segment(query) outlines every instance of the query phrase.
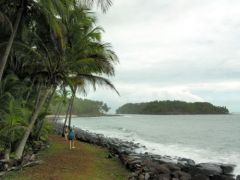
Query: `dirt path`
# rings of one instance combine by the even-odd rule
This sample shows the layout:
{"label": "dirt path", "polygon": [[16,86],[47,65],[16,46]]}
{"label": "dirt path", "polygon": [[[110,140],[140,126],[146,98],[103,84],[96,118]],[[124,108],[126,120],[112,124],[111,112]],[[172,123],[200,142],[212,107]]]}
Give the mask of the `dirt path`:
{"label": "dirt path", "polygon": [[60,137],[55,135],[50,136],[51,147],[42,154],[40,158],[44,160],[44,163],[40,165],[24,169],[23,171],[19,172],[14,172],[3,179],[41,180],[119,180],[125,180],[129,176],[129,172],[128,172],[117,158],[111,159],[107,159],[108,153],[106,149],[96,146],[80,142],[76,142],[76,149],[69,150],[69,145],[67,141]]}

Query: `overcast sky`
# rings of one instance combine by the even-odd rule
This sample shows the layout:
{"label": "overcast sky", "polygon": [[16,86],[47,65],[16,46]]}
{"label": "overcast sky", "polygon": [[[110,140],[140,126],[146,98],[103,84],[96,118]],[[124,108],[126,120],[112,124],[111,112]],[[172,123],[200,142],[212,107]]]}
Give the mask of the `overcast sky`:
{"label": "overcast sky", "polygon": [[227,106],[231,112],[240,112],[240,4],[240,0],[144,0],[115,0],[113,5],[106,15],[99,15],[99,24],[105,29],[104,40],[111,43],[120,60],[120,64],[116,66],[116,76],[112,80],[122,96],[119,97],[113,92],[105,88],[98,88],[96,92],[90,92],[86,98],[100,100],[106,102],[114,110],[121,105],[128,102],[144,102],[154,100],[182,100],[190,102],[201,101],[207,101],[220,106]]}

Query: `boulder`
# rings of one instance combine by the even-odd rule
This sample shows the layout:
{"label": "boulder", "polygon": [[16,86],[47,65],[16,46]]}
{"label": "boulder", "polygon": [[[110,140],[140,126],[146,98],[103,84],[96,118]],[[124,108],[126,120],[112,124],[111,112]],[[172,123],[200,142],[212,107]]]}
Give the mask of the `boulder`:
{"label": "boulder", "polygon": [[199,175],[194,175],[192,178],[192,180],[210,180],[208,176],[201,174],[197,174]]}
{"label": "boulder", "polygon": [[162,164],[158,166],[157,165],[156,169],[159,174],[166,174],[170,173],[170,171],[167,165],[163,164]]}
{"label": "boulder", "polygon": [[161,174],[159,175],[158,175],[156,179],[161,180],[171,180],[171,178],[170,174]]}
{"label": "boulder", "polygon": [[221,167],[219,167],[221,166],[217,164],[205,163],[201,163],[197,165],[197,167],[201,172],[203,174],[210,175],[208,176],[215,175],[219,175],[223,173],[223,171]]}
{"label": "boulder", "polygon": [[215,175],[210,178],[212,180],[236,180],[232,177],[223,175]]}
{"label": "boulder", "polygon": [[223,172],[223,174],[227,175],[231,175],[232,174],[234,169],[236,166],[232,164],[221,164],[220,167],[222,168]]}
{"label": "boulder", "polygon": [[177,171],[181,170],[181,168],[175,164],[169,163],[166,164],[168,168],[172,171]]}
{"label": "boulder", "polygon": [[183,158],[179,158],[177,163],[178,163],[185,166],[195,166],[195,161],[191,160],[192,159]]}
{"label": "boulder", "polygon": [[173,173],[174,177],[178,178],[180,180],[191,180],[191,175],[182,171],[177,171]]}

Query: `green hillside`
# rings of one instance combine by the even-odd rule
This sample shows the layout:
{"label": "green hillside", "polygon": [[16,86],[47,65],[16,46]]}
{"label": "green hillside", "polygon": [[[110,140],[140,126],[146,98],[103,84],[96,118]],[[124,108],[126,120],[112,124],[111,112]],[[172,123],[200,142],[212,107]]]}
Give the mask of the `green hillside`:
{"label": "green hillside", "polygon": [[[106,114],[109,110],[110,108],[104,102],[98,101],[89,100],[87,99],[75,98],[73,106],[73,110],[72,114],[80,116],[100,116]],[[50,108],[51,115],[52,114],[57,114],[55,113],[59,110],[61,115],[63,115],[66,113],[67,109],[67,104],[63,105],[62,103],[56,103],[53,102]]]}
{"label": "green hillside", "polygon": [[206,102],[199,102],[191,103],[180,101],[151,101],[153,102],[139,103],[129,103],[122,106],[117,109],[116,112],[118,114],[164,114],[162,115],[169,114],[228,114],[229,112],[227,108],[223,107],[215,106],[210,103]]}

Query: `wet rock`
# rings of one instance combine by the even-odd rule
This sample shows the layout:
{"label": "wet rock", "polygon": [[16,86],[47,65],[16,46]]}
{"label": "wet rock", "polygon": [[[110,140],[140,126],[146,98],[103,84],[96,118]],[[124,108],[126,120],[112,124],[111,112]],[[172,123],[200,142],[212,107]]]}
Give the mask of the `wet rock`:
{"label": "wet rock", "polygon": [[177,178],[181,180],[191,180],[191,175],[182,171],[177,171],[172,174]]}
{"label": "wet rock", "polygon": [[240,176],[239,174],[236,178],[236,180],[240,180]]}
{"label": "wet rock", "polygon": [[219,165],[215,164],[205,163],[201,163],[197,165],[197,168],[202,171],[200,172],[202,173],[210,176],[211,175],[219,175],[223,173],[223,170],[222,169]]}
{"label": "wet rock", "polygon": [[235,167],[235,165],[229,164],[221,164],[220,167],[222,168],[223,172],[223,174],[227,175],[232,174]]}
{"label": "wet rock", "polygon": [[169,163],[167,164],[166,164],[168,168],[172,171],[177,171],[181,170],[181,168],[175,164]]}
{"label": "wet rock", "polygon": [[195,166],[195,161],[191,160],[192,159],[183,158],[179,158],[178,161],[179,164],[186,166],[190,165],[191,166]]}
{"label": "wet rock", "polygon": [[156,167],[158,168],[156,168],[158,173],[161,174],[165,174],[170,173],[170,171],[167,165],[163,164],[160,165]]}
{"label": "wet rock", "polygon": [[215,175],[210,178],[212,180],[236,180],[232,177],[231,177],[223,175]]}
{"label": "wet rock", "polygon": [[168,174],[161,174],[159,175],[158,175],[157,179],[160,180],[171,180],[171,176]]}
{"label": "wet rock", "polygon": [[210,180],[208,176],[201,174],[197,174],[199,175],[194,175],[192,178],[192,180]]}

